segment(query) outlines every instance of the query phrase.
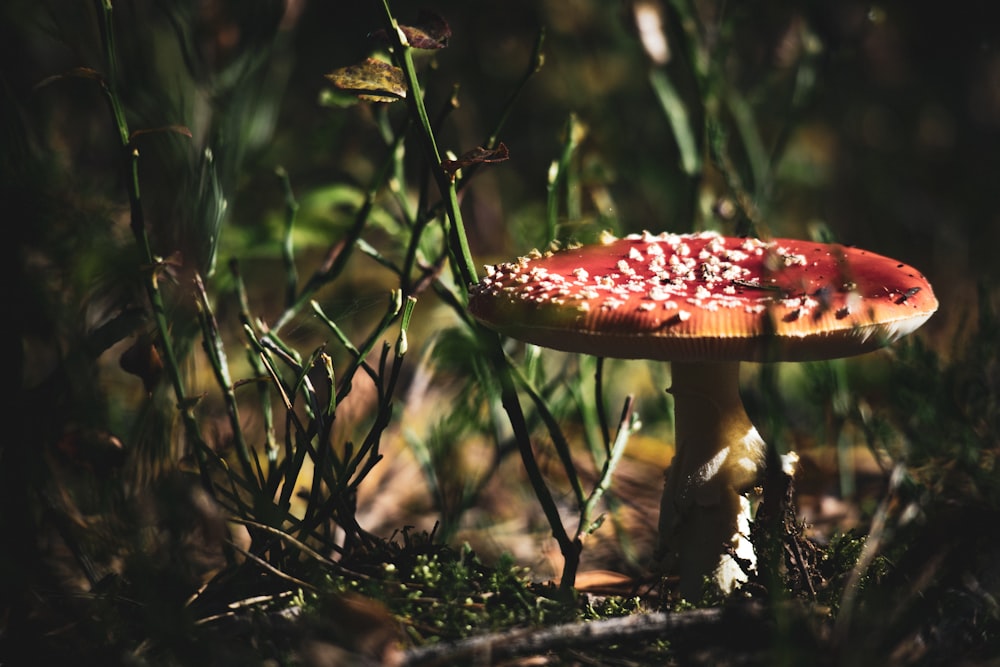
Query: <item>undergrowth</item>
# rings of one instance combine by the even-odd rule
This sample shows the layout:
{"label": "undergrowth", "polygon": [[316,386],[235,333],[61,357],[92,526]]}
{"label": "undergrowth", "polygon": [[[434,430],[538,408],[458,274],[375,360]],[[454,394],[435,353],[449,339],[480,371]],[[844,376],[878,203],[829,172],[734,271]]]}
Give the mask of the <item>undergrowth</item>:
{"label": "undergrowth", "polygon": [[[30,14],[63,70],[42,72],[26,102],[5,86],[4,202],[18,219],[14,313],[18,328],[16,434],[0,451],[0,524],[3,531],[0,663],[60,664],[81,659],[128,665],[271,664],[390,664],[419,649],[513,631],[512,646],[570,664],[933,664],[955,656],[982,661],[1000,654],[999,516],[1000,326],[989,285],[980,290],[977,321],[946,354],[915,337],[889,352],[882,392],[850,392],[847,361],[816,365],[799,378],[810,405],[770,405],[777,443],[798,427],[837,446],[864,441],[883,465],[878,493],[859,500],[842,474],[838,492],[865,507],[859,527],[811,537],[795,510],[795,486],[780,495],[779,534],[762,533],[757,548],[774,567],[732,596],[682,602],[646,563],[650,504],[615,483],[626,452],[670,429],[662,371],[549,353],[500,338],[466,313],[467,288],[478,279],[474,253],[499,257],[632,228],[614,202],[622,195],[607,160],[618,146],[574,108],[557,119],[522,102],[546,63],[546,29],[513,49],[520,61],[501,91],[462,81],[493,102],[476,108],[477,124],[462,116],[460,88],[442,79],[453,31],[446,18],[427,11],[399,22],[388,3],[371,3],[366,30],[346,36],[353,60],[333,63],[304,88],[318,92],[308,103],[289,101],[295,3],[248,3],[230,16],[187,1],[123,4],[97,0]],[[760,55],[740,30],[741,12],[714,18],[715,3],[638,3],[610,49],[631,52],[650,110],[640,115],[669,147],[668,160],[638,151],[625,155],[638,192],[668,191],[673,222],[684,229],[767,235],[782,224],[784,197],[813,191],[819,178],[794,138],[817,95],[825,50],[805,13],[781,21],[781,67],[760,74],[740,64]],[[498,230],[464,221],[478,200],[477,183],[511,166],[537,112],[551,142],[550,164],[534,167],[538,193]],[[630,618],[664,623],[661,634],[568,648],[558,629]],[[467,541],[502,520],[529,538],[495,554]],[[579,570],[602,567],[634,575],[600,593],[577,589]],[[281,128],[278,109],[327,114],[315,137],[295,141],[294,116]],[[654,9],[673,52],[664,57],[648,29]],[[554,629],[552,649],[530,646],[531,630]],[[816,224],[793,228],[822,237],[832,232]],[[610,75],[588,84],[601,93],[614,83]]]}

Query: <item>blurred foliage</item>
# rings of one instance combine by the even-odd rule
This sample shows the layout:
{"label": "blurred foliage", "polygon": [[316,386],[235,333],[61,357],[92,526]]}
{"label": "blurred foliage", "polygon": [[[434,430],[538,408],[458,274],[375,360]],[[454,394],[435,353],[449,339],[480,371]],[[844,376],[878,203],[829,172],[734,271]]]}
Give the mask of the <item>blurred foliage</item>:
{"label": "blurred foliage", "polygon": [[[581,599],[571,610],[541,581],[556,576],[563,561],[550,555],[553,529],[513,455],[518,442],[498,403],[504,387],[490,353],[464,320],[441,193],[435,191],[408,102],[360,105],[325,76],[386,52],[381,4],[276,0],[152,0],[115,4],[117,72],[107,71],[100,2],[8,0],[0,9],[0,194],[11,242],[5,245],[14,274],[6,296],[17,345],[7,354],[15,377],[11,433],[0,450],[0,597],[3,601],[0,662],[33,643],[40,664],[90,656],[108,663],[211,664],[321,660],[301,647],[324,642],[377,658],[401,625],[414,645],[496,628],[636,612],[633,595]],[[771,664],[794,664],[800,649],[818,664],[928,664],[998,655],[997,435],[1000,431],[996,247],[1000,234],[993,191],[1000,146],[1000,33],[989,2],[937,3],[520,0],[474,3],[440,0],[425,14],[399,2],[398,17],[426,48],[415,61],[436,140],[458,176],[461,215],[474,258],[493,263],[560,240],[590,240],[600,233],[698,229],[829,239],[866,246],[924,269],[939,296],[942,310],[909,342],[867,358],[763,371],[766,383],[747,383],[748,403],[776,441],[815,455],[838,451],[838,470],[823,471],[822,494],[857,506],[854,525],[817,529],[820,613],[777,617]],[[643,573],[660,480],[670,418],[662,369],[580,359],[507,344],[556,514],[580,520],[566,535],[584,545],[582,567]],[[114,81],[141,168],[134,190],[101,84]],[[152,359],[162,335],[144,290],[154,275],[178,359]],[[152,252],[147,258],[129,227],[139,191]],[[863,480],[848,456],[861,443],[884,468]],[[664,642],[616,650],[613,659],[672,655]],[[634,436],[613,483],[605,484],[617,436]],[[306,621],[293,632],[269,613],[301,605]],[[365,627],[327,627],[327,621],[356,615]],[[168,387],[170,370],[182,379],[185,401]],[[191,292],[194,273],[206,279],[203,298]],[[393,71],[390,100],[405,91]],[[197,419],[204,448],[183,418]],[[261,626],[241,627],[243,609]],[[614,423],[623,402],[635,410]],[[769,593],[806,597],[803,588]]]}
{"label": "blurred foliage", "polygon": [[899,348],[899,362],[894,368],[892,384],[899,389],[892,394],[893,406],[901,422],[898,426],[905,436],[905,450],[895,451],[894,443],[886,443],[895,456],[907,461],[912,476],[941,504],[1000,506],[1000,478],[997,465],[1000,448],[1000,360],[997,356],[997,342],[1000,338],[1000,318],[997,311],[997,294],[995,289],[983,287],[979,291],[977,327],[967,332],[952,350],[946,350],[947,360],[919,340]]}

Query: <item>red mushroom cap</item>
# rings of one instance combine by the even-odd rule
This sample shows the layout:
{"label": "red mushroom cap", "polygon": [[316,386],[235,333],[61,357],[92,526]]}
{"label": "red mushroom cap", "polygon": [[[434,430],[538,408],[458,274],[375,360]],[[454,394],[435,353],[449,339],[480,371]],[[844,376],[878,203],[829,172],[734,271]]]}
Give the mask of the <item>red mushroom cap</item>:
{"label": "red mushroom cap", "polygon": [[600,244],[567,248],[487,268],[488,276],[472,287],[469,310],[482,323],[511,337],[549,348],[608,357],[664,360],[801,361],[851,356],[879,348],[919,328],[939,306],[929,283],[918,271],[895,260],[852,247],[786,239],[768,241],[725,237],[708,232],[688,235],[646,233],[619,239],[609,236]]}

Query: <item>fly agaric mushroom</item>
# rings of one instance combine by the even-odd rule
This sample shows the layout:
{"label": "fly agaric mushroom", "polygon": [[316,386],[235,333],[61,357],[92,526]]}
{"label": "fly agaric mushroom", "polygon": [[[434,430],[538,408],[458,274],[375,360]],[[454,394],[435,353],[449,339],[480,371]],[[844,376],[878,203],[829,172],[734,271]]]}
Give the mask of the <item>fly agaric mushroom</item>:
{"label": "fly agaric mushroom", "polygon": [[936,310],[938,305],[928,281],[916,270],[892,259],[852,247],[785,239],[728,238],[715,233],[653,235],[648,232],[619,239],[607,234],[599,244],[531,254],[514,262],[487,267],[487,276],[471,288],[469,312],[485,325],[513,338],[548,348],[605,357],[670,361],[675,415],[675,454],[665,477],[656,554],[665,571],[679,575],[681,596],[699,600],[706,575],[723,592],[728,593],[747,577],[732,553],[756,565],[749,538],[750,504],[745,493],[760,481],[767,448],[746,414],[739,393],[739,361],[810,361],[851,356],[878,349],[919,328]]}

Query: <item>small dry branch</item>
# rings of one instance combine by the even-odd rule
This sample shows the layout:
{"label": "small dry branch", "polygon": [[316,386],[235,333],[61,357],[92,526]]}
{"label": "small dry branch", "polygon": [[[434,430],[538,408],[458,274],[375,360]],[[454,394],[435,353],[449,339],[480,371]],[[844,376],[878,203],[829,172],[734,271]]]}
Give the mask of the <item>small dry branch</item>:
{"label": "small dry branch", "polygon": [[759,625],[767,620],[763,605],[752,602],[728,607],[698,609],[682,612],[655,612],[594,621],[578,622],[548,627],[511,630],[418,648],[407,652],[402,662],[402,667],[429,667],[459,664],[489,665],[520,656],[540,654],[567,649],[579,649],[597,645],[608,646],[647,639],[673,639],[679,636],[692,634],[700,636],[707,630],[717,631],[729,626]]}

